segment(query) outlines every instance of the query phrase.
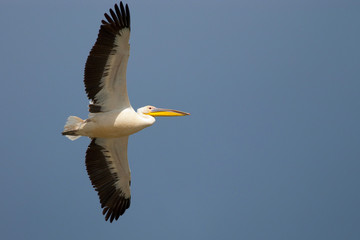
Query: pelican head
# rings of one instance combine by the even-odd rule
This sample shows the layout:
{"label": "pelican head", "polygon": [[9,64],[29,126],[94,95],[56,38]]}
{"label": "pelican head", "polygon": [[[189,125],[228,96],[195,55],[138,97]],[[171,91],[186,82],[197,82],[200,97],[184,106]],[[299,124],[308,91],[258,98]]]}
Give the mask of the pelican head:
{"label": "pelican head", "polygon": [[145,115],[149,115],[155,117],[167,117],[182,116],[191,115],[188,113],[176,110],[169,109],[159,108],[152,106],[149,105],[138,109],[137,112]]}

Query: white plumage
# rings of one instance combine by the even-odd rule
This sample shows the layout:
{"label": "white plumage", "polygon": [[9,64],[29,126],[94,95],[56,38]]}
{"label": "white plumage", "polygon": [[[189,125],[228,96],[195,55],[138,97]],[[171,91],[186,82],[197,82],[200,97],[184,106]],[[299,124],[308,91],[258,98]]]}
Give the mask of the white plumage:
{"label": "white plumage", "polygon": [[72,141],[82,136],[86,136],[92,139],[86,153],[86,166],[91,182],[98,193],[105,218],[111,222],[118,219],[130,205],[131,194],[130,190],[131,178],[127,155],[128,136],[154,124],[156,116],[182,116],[190,114],[184,112],[168,109],[162,109],[151,106],[140,107],[136,113],[130,104],[126,84],[126,72],[130,49],[129,41],[130,35],[130,12],[127,4],[125,8],[121,1],[119,5],[115,4],[114,9],[109,9],[110,15],[105,13],[106,21],[102,21],[97,40],[90,53],[86,62],[84,82],[87,94],[90,100],[89,111],[89,118],[84,120],[74,116],[69,117],[62,133]]}

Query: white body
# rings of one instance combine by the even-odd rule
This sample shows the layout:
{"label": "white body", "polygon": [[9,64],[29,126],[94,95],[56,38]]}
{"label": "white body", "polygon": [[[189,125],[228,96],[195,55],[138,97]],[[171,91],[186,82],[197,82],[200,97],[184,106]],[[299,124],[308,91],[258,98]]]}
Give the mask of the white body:
{"label": "white body", "polygon": [[83,136],[87,136],[91,138],[114,138],[132,135],[133,134],[145,128],[151,126],[155,122],[155,118],[148,115],[141,114],[136,112],[131,107],[123,110],[116,110],[108,112],[102,113],[93,113],[90,115],[91,117],[83,122],[78,130],[78,134]]}

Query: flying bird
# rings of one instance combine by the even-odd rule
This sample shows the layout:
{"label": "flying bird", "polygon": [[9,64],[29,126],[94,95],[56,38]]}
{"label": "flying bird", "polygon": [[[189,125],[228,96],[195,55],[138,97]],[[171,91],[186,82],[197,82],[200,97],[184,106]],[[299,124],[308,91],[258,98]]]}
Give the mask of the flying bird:
{"label": "flying bird", "polygon": [[134,110],[130,104],[126,84],[126,72],[130,49],[129,41],[130,35],[130,13],[128,5],[115,4],[114,9],[110,9],[108,14],[104,14],[106,20],[102,20],[97,40],[91,50],[86,62],[84,78],[85,90],[90,101],[88,119],[84,120],[75,116],[68,117],[62,134],[72,140],[85,136],[91,138],[91,142],[87,148],[85,160],[87,172],[94,188],[97,191],[106,221],[117,220],[130,206],[131,195],[130,190],[131,178],[127,154],[128,136],[154,124],[156,116],[184,116],[190,114],[181,111],[154,107],[150,105]]}

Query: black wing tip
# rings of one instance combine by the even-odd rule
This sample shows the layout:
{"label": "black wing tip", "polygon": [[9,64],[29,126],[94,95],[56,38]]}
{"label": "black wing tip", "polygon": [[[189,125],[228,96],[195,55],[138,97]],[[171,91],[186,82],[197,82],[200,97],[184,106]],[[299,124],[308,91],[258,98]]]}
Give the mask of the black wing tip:
{"label": "black wing tip", "polygon": [[105,221],[109,221],[111,224],[114,220],[116,221],[118,220],[120,216],[122,216],[125,212],[130,206],[131,198],[125,198],[121,197],[121,198],[117,200],[117,201],[112,207],[108,207],[108,206],[103,207],[103,212],[102,212],[105,217]]}
{"label": "black wing tip", "polygon": [[109,26],[109,25],[113,28],[117,30],[120,30],[125,28],[129,28],[130,31],[130,13],[129,9],[128,4],[125,4],[125,8],[122,1],[121,0],[119,4],[115,4],[113,9],[109,9],[110,16],[108,13],[104,13],[106,20],[102,20],[102,25],[105,26]]}

